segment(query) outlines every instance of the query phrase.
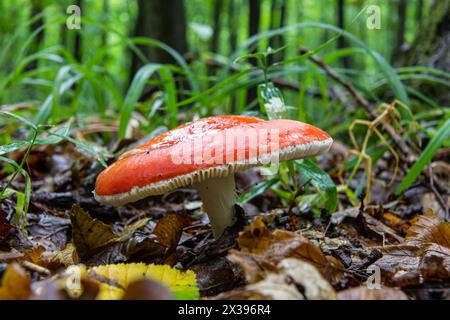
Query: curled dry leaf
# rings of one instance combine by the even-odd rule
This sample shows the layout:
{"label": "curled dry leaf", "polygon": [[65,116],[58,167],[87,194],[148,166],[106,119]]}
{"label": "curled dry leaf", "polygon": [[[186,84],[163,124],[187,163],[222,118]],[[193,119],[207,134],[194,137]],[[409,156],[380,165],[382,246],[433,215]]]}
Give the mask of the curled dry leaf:
{"label": "curled dry leaf", "polygon": [[448,281],[450,280],[450,224],[441,220],[430,211],[425,214],[417,217],[416,221],[408,230],[404,244],[383,247],[384,256],[375,263],[382,271],[382,276],[388,285],[401,286],[415,284],[421,281],[419,275],[426,279]]}
{"label": "curled dry leaf", "polygon": [[19,264],[15,263],[11,263],[8,267],[3,276],[0,289],[0,300],[21,300],[28,299],[31,293],[31,289],[30,280],[28,275],[25,270],[21,268]]}
{"label": "curled dry leaf", "polygon": [[214,297],[214,299],[260,299],[283,300],[302,300],[306,299],[313,300],[332,300],[336,299],[336,294],[332,286],[326,281],[318,270],[312,265],[299,259],[288,258],[281,261],[273,272],[269,272],[263,280],[248,285],[243,288],[227,292]]}
{"label": "curled dry leaf", "polygon": [[75,247],[73,243],[69,243],[60,251],[54,252],[50,254],[47,258],[49,262],[49,266],[53,267],[57,267],[62,265],[66,267],[79,263],[79,258]]}
{"label": "curled dry leaf", "polygon": [[328,280],[333,281],[336,276],[343,267],[338,260],[332,257],[325,256],[319,248],[313,244],[306,238],[296,233],[277,229],[272,232],[265,225],[262,217],[257,217],[243,232],[237,239],[237,241],[241,250],[231,250],[227,258],[232,261],[241,265],[245,273],[247,281],[251,283],[259,280],[263,278],[266,271],[272,271],[276,269],[278,263],[282,260],[289,257],[300,259],[310,263],[318,269]]}
{"label": "curled dry leaf", "polygon": [[434,243],[445,247],[450,248],[450,223],[442,221],[438,216],[434,215],[430,209],[426,214],[418,216],[414,224],[408,229],[407,233],[406,242],[410,244],[415,244],[420,245],[428,243]]}

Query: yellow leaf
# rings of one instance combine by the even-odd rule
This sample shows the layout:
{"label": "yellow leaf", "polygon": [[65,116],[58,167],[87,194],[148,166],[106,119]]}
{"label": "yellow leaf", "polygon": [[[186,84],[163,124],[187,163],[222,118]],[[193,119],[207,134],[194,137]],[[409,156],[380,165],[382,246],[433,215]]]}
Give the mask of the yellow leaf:
{"label": "yellow leaf", "polygon": [[[99,283],[99,292],[96,299],[103,300],[114,300],[122,298],[128,285],[139,280],[149,279],[160,283],[169,289],[173,294],[176,299],[199,299],[199,290],[197,285],[195,273],[190,270],[184,272],[166,265],[161,265],[138,263],[131,263],[129,264],[114,264],[97,266],[89,268],[81,264],[80,265],[72,266],[66,270],[66,276],[72,275],[78,272],[78,278],[93,281]],[[73,295],[80,295],[79,291]],[[63,279],[66,283],[68,281]]]}
{"label": "yellow leaf", "polygon": [[0,300],[21,300],[26,299],[30,296],[31,292],[30,281],[28,276],[24,270],[16,263],[11,263],[8,267],[3,276],[2,281],[2,285],[0,288]]}

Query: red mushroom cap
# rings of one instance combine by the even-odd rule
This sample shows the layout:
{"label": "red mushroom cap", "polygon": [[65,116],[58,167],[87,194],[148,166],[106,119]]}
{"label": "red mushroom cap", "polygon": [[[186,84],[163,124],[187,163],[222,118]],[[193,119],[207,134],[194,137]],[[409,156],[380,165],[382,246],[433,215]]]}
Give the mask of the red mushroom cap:
{"label": "red mushroom cap", "polygon": [[103,203],[118,205],[139,200],[151,195],[161,194],[173,189],[199,182],[212,177],[222,177],[247,168],[269,163],[273,159],[281,161],[304,158],[327,152],[332,143],[331,137],[325,132],[311,125],[291,120],[274,120],[266,121],[255,117],[243,116],[215,116],[197,120],[180,126],[153,139],[146,143],[124,153],[118,160],[103,171],[97,178],[95,192],[96,199]]}

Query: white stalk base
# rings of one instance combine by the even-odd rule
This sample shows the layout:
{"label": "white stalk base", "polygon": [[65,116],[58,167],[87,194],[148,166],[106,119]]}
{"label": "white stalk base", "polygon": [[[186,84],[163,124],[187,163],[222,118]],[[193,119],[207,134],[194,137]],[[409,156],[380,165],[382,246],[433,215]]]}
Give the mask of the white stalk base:
{"label": "white stalk base", "polygon": [[236,202],[237,195],[236,195],[234,174],[229,174],[228,176],[224,177],[206,179],[205,181],[195,184],[194,186],[197,190],[203,203],[204,208],[208,215],[212,229],[213,235],[215,239],[219,238],[222,234],[225,228],[232,225],[235,220],[235,213],[234,206]]}

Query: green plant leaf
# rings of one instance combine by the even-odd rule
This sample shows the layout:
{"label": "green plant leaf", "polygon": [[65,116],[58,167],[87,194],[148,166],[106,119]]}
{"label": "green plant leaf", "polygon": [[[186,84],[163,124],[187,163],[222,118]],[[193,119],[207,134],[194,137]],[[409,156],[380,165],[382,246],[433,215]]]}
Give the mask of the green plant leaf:
{"label": "green plant leaf", "polygon": [[305,181],[307,180],[311,180],[311,182],[318,192],[322,194],[322,198],[324,201],[325,208],[332,214],[336,209],[338,204],[337,190],[336,186],[328,174],[326,173],[320,168],[310,159],[305,159],[302,161],[295,161],[295,165],[300,172]]}
{"label": "green plant leaf", "polygon": [[242,205],[248,202],[254,198],[260,195],[265,191],[280,181],[278,176],[275,176],[267,180],[260,182],[252,187],[246,192],[240,195],[237,201],[237,204]]}

